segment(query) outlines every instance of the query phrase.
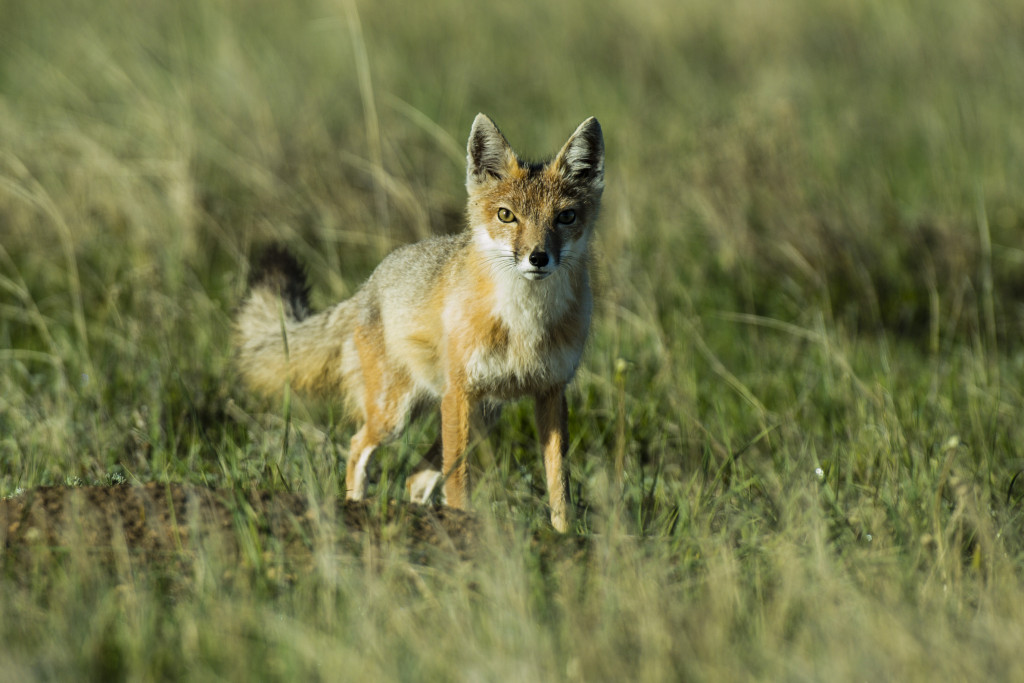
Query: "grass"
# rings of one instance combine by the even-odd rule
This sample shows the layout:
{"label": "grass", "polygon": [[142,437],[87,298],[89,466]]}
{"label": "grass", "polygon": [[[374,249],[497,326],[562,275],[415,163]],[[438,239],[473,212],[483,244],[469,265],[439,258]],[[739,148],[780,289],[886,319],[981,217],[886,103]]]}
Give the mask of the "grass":
{"label": "grass", "polygon": [[[1024,280],[1024,133],[1024,12],[1016,2],[642,2],[475,4],[446,0],[419,6],[347,2],[0,3],[0,491],[4,497],[39,485],[151,481],[308,492],[317,501],[341,496],[340,466],[351,429],[334,407],[292,397],[288,422],[281,402],[261,402],[238,385],[228,343],[231,311],[244,291],[248,253],[262,241],[284,240],[308,263],[318,304],[348,296],[395,245],[462,227],[465,138],[477,110],[493,116],[515,147],[538,157],[553,151],[587,115],[601,119],[608,147],[608,186],[600,232],[600,302],[585,363],[571,391],[571,462],[579,541],[559,539],[549,529],[529,404],[510,406],[489,439],[474,448],[474,497],[482,541],[470,560],[439,549],[424,560],[410,558],[400,517],[381,541],[340,542],[346,529],[323,519],[305,545],[312,560],[295,570],[289,549],[265,544],[243,515],[233,532],[245,550],[240,565],[213,546],[191,547],[184,577],[124,553],[107,565],[83,546],[40,551],[26,573],[0,561],[0,678],[515,680],[1010,680],[1019,676],[1019,645],[1024,639],[1024,356],[1021,352]],[[410,461],[437,428],[428,422],[388,449],[375,476],[377,501],[401,498]]]}

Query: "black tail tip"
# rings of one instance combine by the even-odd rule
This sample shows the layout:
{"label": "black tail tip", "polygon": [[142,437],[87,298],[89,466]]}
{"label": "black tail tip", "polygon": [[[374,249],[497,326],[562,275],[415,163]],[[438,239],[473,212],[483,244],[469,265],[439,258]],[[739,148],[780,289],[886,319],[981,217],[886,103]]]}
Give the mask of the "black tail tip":
{"label": "black tail tip", "polygon": [[310,290],[305,269],[295,257],[282,245],[275,244],[262,249],[255,261],[255,266],[250,273],[249,284],[250,289],[258,287],[269,288],[281,297],[295,319],[302,320],[310,314],[309,295]]}

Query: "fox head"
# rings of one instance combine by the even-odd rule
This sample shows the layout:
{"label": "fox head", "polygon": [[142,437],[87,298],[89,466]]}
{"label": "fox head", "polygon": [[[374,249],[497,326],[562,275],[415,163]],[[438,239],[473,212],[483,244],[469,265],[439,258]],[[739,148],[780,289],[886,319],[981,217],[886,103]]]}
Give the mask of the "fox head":
{"label": "fox head", "polygon": [[468,219],[477,245],[491,258],[494,266],[510,268],[527,280],[543,280],[562,268],[569,268],[586,258],[588,241],[599,210],[604,183],[604,144],[600,123],[592,117],[581,123],[553,160],[541,163],[522,162],[492,120],[480,113],[474,121],[467,146]]}

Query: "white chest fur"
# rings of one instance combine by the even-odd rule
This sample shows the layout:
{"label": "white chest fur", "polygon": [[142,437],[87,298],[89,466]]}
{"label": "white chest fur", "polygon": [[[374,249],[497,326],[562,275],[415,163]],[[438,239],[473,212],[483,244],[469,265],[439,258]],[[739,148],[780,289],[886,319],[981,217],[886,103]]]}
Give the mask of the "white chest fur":
{"label": "white chest fur", "polygon": [[528,280],[513,272],[506,271],[496,282],[495,302],[492,314],[507,329],[507,344],[477,348],[470,354],[466,369],[471,385],[485,394],[504,399],[513,398],[536,387],[562,385],[571,380],[579,364],[590,318],[592,305],[589,288],[573,288],[568,272],[557,272],[543,281]]}

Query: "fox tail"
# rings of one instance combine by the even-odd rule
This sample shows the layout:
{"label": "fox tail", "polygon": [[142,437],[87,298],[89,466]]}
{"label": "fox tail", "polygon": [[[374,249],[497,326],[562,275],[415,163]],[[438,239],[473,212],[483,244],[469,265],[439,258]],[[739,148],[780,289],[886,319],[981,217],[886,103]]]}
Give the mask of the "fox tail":
{"label": "fox tail", "polygon": [[237,313],[234,325],[234,344],[242,377],[252,389],[270,395],[278,394],[287,384],[296,390],[317,394],[328,394],[341,390],[344,378],[343,355],[346,338],[354,327],[354,309],[347,301],[316,314],[309,306],[309,287],[304,269],[292,255],[283,248],[277,246],[266,249],[253,271],[248,292]]}

